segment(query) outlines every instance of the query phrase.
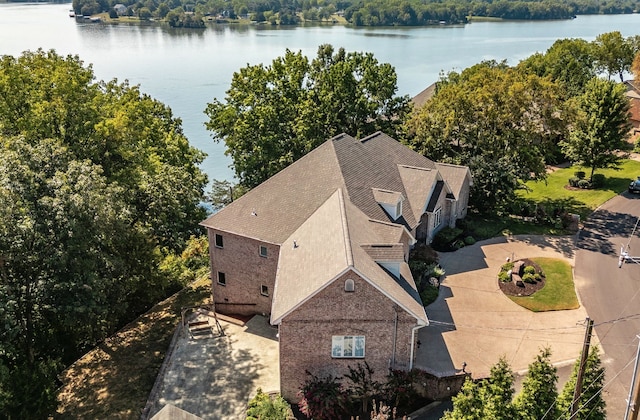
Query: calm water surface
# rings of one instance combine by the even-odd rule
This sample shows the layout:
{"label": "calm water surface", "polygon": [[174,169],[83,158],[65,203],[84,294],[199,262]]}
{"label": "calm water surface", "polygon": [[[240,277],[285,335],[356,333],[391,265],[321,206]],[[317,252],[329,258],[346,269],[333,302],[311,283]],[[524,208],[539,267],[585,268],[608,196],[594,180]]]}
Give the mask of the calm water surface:
{"label": "calm water surface", "polygon": [[211,26],[203,30],[176,30],[158,26],[83,24],[68,17],[69,4],[0,4],[0,55],[18,55],[25,50],[54,49],[60,54],[76,54],[87,64],[91,64],[98,80],[125,79],[141,86],[142,91],[170,106],[176,116],[182,119],[185,133],[193,145],[209,154],[202,168],[212,178],[231,179],[230,159],[224,155],[224,145],[215,143],[204,126],[206,104],[214,98],[223,99],[234,72],[248,64],[269,63],[289,49],[314,57],[318,46],[325,43],[351,51],[372,52],[379,61],[391,63],[397,70],[399,94],[413,96],[438,79],[440,71],[461,70],[482,60],[507,60],[512,65],[538,51],[544,51],[556,40],[562,38],[583,38],[590,41],[601,33],[617,30],[625,36],[640,34],[640,15],[583,16],[567,21],[517,22],[480,22],[462,26],[443,26],[424,28],[349,28],[341,26],[298,27],[279,29],[226,25]]}

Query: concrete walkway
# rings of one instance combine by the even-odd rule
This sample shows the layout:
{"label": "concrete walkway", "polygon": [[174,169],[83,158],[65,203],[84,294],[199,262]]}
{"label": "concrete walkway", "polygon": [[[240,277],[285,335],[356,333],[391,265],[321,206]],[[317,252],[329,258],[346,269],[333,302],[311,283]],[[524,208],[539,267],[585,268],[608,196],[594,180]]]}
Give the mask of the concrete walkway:
{"label": "concrete walkway", "polygon": [[[447,274],[442,284],[438,300],[426,308],[431,325],[420,330],[419,338],[422,343],[416,354],[416,366],[437,375],[448,375],[461,372],[463,361],[474,378],[487,377],[491,368],[503,355],[515,372],[525,370],[542,348],[549,346],[552,352],[551,361],[558,366],[573,365],[581,350],[585,331],[584,322],[587,314],[583,306],[575,310],[534,313],[514,303],[502,293],[497,282],[497,274],[507,258],[542,257],[564,258],[573,266],[575,237],[518,236],[495,238],[477,243],[452,253],[440,253],[440,262]],[[591,342],[595,344],[599,341],[594,337]]]}
{"label": "concrete walkway", "polygon": [[[209,335],[191,337],[186,327],[178,332],[172,352],[165,361],[165,367],[159,376],[150,399],[149,418],[161,410],[165,405],[170,404],[204,419],[244,419],[247,403],[255,394],[259,386],[265,392],[279,391],[279,359],[278,354],[277,329],[270,326],[267,319],[261,316],[255,316],[245,324],[228,319],[220,320],[225,336]],[[207,316],[199,315],[198,320],[206,320]]]}

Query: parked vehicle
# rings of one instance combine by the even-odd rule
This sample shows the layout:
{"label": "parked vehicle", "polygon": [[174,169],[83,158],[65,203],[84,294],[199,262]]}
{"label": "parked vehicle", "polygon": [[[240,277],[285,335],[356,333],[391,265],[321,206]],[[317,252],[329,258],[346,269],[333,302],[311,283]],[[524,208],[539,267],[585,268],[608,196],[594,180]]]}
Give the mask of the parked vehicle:
{"label": "parked vehicle", "polygon": [[628,188],[628,191],[631,193],[640,193],[640,175],[637,179],[631,182]]}

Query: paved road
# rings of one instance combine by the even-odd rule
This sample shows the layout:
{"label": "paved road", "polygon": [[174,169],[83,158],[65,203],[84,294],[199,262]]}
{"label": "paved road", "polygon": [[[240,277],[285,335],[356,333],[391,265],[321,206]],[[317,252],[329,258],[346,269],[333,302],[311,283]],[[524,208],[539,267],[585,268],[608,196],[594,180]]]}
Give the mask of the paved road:
{"label": "paved road", "polygon": [[[624,415],[638,342],[636,335],[640,334],[640,265],[629,263],[618,269],[618,257],[621,245],[627,244],[636,221],[640,214],[640,196],[635,196],[625,193],[607,202],[590,217],[579,236],[578,247],[575,258],[575,270],[576,286],[582,303],[593,320],[600,344],[605,353],[603,359],[606,370],[604,397],[607,403],[607,417],[613,419],[622,419]],[[640,238],[637,232],[630,242],[630,255],[640,255]]]}

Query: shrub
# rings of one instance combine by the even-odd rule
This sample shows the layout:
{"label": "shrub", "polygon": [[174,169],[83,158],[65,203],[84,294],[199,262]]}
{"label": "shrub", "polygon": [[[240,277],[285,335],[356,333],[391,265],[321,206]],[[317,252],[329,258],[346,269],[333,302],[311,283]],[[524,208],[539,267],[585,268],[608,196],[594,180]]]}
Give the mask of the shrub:
{"label": "shrub", "polygon": [[456,250],[463,248],[465,245],[465,241],[460,239],[453,242],[452,247],[455,251]]}
{"label": "shrub", "polygon": [[410,371],[398,370],[390,369],[388,374],[386,383],[384,385],[384,393],[386,401],[396,407],[407,407],[420,396],[419,395],[415,387],[419,382],[419,373],[415,369]]}
{"label": "shrub", "polygon": [[498,275],[499,282],[500,281],[505,283],[511,281],[511,277],[509,275],[507,271],[500,271]]}
{"label": "shrub", "polygon": [[417,281],[419,281],[427,271],[430,271],[433,264],[430,264],[424,261],[418,260],[410,260],[408,264],[413,277]]}
{"label": "shrub", "polygon": [[591,184],[588,180],[584,179],[581,179],[578,183],[578,187],[584,189],[586,189],[590,188]]}
{"label": "shrub", "polygon": [[514,263],[512,262],[507,262],[501,266],[501,270],[506,272],[507,271],[512,270],[514,266]]}
{"label": "shrub", "polygon": [[535,274],[536,270],[535,267],[531,266],[526,266],[524,269],[524,273],[527,274]]}
{"label": "shrub", "polygon": [[246,416],[247,414],[246,420],[272,419],[275,420],[285,420],[294,419],[294,417],[290,405],[283,399],[281,395],[277,395],[273,397],[265,393],[263,393],[261,388],[258,388],[256,396],[249,401]]}
{"label": "shrub", "polygon": [[532,284],[536,283],[536,280],[534,274],[529,273],[525,273],[522,277],[522,280],[527,283]]}
{"label": "shrub", "polygon": [[471,245],[475,244],[476,240],[472,236],[468,236],[464,238],[464,243],[467,245]]}
{"label": "shrub", "polygon": [[536,281],[540,281],[542,280],[542,276],[538,273],[535,273],[534,276]]}
{"label": "shrub", "polygon": [[577,187],[580,180],[579,178],[574,176],[574,177],[569,178],[569,185],[572,187]]}
{"label": "shrub", "polygon": [[605,179],[605,175],[603,174],[594,174],[592,178],[592,187],[595,188],[600,188],[603,186],[604,186]]}
{"label": "shrub", "polygon": [[456,228],[446,227],[437,232],[434,238],[433,242],[434,246],[442,248],[448,248],[454,242],[457,237],[463,233],[462,229]]}
{"label": "shrub", "polygon": [[302,388],[299,392],[301,399],[298,405],[302,413],[308,417],[319,420],[331,420],[341,418],[345,413],[346,401],[346,395],[345,391],[337,378],[330,376],[323,378],[313,375],[307,371],[307,373],[310,377],[304,384]]}
{"label": "shrub", "polygon": [[424,287],[420,293],[421,298],[423,306],[427,306],[432,303],[437,299],[439,292],[439,288],[435,286],[429,284]]}
{"label": "shrub", "polygon": [[581,180],[585,178],[586,174],[585,171],[577,171],[574,173],[575,177],[576,177]]}
{"label": "shrub", "polygon": [[438,265],[434,265],[430,273],[430,276],[439,278],[445,275],[446,271],[441,267]]}

